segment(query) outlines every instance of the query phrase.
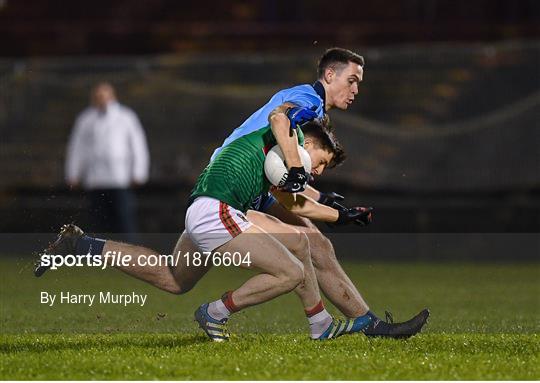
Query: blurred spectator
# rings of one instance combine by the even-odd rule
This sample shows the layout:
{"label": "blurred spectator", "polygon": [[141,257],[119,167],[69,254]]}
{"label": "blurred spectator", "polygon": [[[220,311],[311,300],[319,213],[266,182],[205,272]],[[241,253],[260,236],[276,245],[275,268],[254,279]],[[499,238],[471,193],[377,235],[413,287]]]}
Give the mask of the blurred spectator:
{"label": "blurred spectator", "polygon": [[96,85],[91,92],[91,105],[77,117],[68,145],[66,161],[66,180],[71,189],[81,188],[87,192],[90,200],[90,219],[96,226],[95,231],[111,233],[136,233],[135,197],[131,187],[143,184],[147,181],[149,168],[149,154],[144,131],[136,114],[130,109],[117,102],[114,88],[108,83],[104,82]]}

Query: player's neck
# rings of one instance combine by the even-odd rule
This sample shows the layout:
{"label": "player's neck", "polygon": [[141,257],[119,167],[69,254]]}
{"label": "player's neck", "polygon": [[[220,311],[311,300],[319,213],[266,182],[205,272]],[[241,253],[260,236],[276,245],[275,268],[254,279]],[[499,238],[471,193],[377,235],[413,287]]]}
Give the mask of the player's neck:
{"label": "player's neck", "polygon": [[325,90],[325,98],[323,99],[325,104],[325,112],[327,112],[334,107],[334,105],[331,97],[326,89],[326,87],[324,83],[323,86]]}
{"label": "player's neck", "polygon": [[313,87],[319,96],[320,96],[324,103],[325,112],[332,108],[333,105],[329,103],[328,96],[327,98],[328,94],[326,87],[326,83],[325,85],[323,81],[317,80],[313,85]]}

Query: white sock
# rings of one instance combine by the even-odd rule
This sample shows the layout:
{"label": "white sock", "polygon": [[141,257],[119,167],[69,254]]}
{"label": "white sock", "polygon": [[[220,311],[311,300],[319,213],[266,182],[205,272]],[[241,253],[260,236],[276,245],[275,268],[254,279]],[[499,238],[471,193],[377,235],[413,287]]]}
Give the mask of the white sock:
{"label": "white sock", "polygon": [[322,311],[310,317],[308,317],[308,321],[310,326],[311,334],[311,338],[314,339],[319,338],[328,328],[332,322],[332,316],[328,313],[326,309],[323,309]]}
{"label": "white sock", "polygon": [[209,315],[213,318],[220,321],[224,319],[228,319],[231,314],[230,312],[224,304],[221,299],[215,301],[210,303],[207,310]]}

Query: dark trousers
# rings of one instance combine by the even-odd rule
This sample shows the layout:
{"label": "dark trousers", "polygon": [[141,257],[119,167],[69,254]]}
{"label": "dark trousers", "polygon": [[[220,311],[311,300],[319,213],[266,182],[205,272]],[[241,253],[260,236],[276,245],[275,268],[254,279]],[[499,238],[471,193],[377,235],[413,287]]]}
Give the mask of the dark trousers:
{"label": "dark trousers", "polygon": [[89,191],[88,192],[90,203],[90,216],[95,225],[93,232],[110,233],[135,233],[137,229],[135,206],[135,196],[132,190],[128,189],[98,189]]}

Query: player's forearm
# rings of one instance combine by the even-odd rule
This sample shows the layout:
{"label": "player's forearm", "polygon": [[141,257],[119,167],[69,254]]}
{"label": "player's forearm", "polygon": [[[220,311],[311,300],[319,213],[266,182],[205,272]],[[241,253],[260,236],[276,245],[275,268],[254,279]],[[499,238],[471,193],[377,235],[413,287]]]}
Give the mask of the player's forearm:
{"label": "player's forearm", "polygon": [[290,136],[290,122],[285,113],[275,113],[269,118],[273,134],[284,155],[285,161],[288,167],[288,168],[295,167],[303,167],[298,150],[298,139],[295,130],[292,136]]}
{"label": "player's forearm", "polygon": [[277,191],[272,193],[280,203],[292,212],[306,218],[319,221],[328,222],[335,222],[339,216],[339,212],[333,208],[320,204],[309,197],[302,195],[297,195],[295,199],[288,193],[287,193]]}
{"label": "player's forearm", "polygon": [[325,222],[336,222],[339,216],[339,212],[333,208],[323,205],[319,204],[313,200],[312,203],[308,203],[301,207],[293,207],[292,212],[306,218],[313,220]]}
{"label": "player's forearm", "polygon": [[306,188],[301,194],[310,198],[315,201],[318,201],[320,197],[320,192],[311,186],[307,184]]}

